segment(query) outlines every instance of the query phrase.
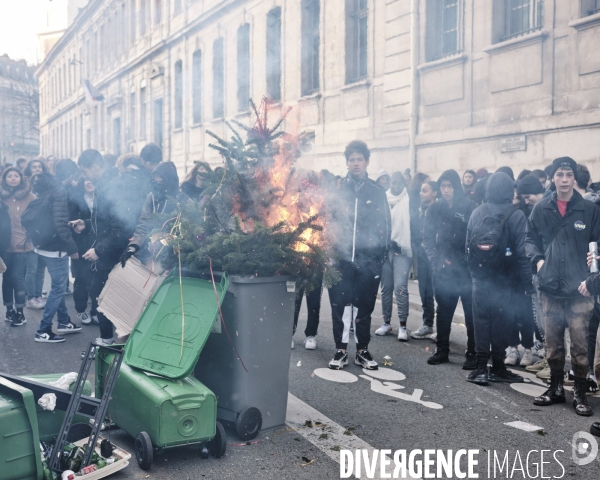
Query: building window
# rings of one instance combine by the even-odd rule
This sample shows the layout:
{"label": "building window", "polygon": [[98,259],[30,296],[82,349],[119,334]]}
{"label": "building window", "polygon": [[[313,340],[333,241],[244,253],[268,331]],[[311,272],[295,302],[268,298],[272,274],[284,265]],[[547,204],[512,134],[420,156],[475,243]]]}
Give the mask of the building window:
{"label": "building window", "polygon": [[282,34],[281,29],[281,8],[277,7],[268,12],[267,17],[266,48],[266,67],[267,95],[271,100],[276,101],[281,100],[281,38]]}
{"label": "building window", "polygon": [[250,37],[250,24],[244,24],[238,28],[237,35],[237,87],[238,111],[245,111],[249,109],[250,91]]}
{"label": "building window", "polygon": [[301,52],[302,56],[301,61],[301,90],[302,96],[313,94],[319,90],[319,60],[320,38],[320,0],[302,0],[302,31]]}
{"label": "building window", "polygon": [[182,10],[182,0],[174,0],[174,14],[177,14],[181,12]]}
{"label": "building window", "polygon": [[163,99],[159,98],[154,101],[154,141],[161,149],[163,146]]}
{"label": "building window", "polygon": [[600,13],[600,0],[581,0],[581,17],[584,17],[598,13]]}
{"label": "building window", "polygon": [[367,76],[367,38],[368,4],[367,0],[346,0],[346,83],[352,83],[361,80]]}
{"label": "building window", "polygon": [[202,52],[199,50],[194,52],[192,63],[192,104],[193,124],[199,124],[202,120],[202,98],[201,100],[202,92]]}
{"label": "building window", "polygon": [[146,98],[146,87],[144,86],[140,88],[140,139],[146,139],[146,117],[147,113]]}
{"label": "building window", "polygon": [[504,7],[504,17],[503,34],[500,38],[500,42],[542,29],[543,17],[543,0],[501,0]]}
{"label": "building window", "polygon": [[183,74],[182,61],[180,60],[175,63],[174,82],[175,98],[174,100],[175,116],[174,122],[176,130],[182,128],[183,118]]}
{"label": "building window", "polygon": [[427,16],[426,29],[426,57],[427,61],[433,61],[451,55],[458,53],[460,50],[460,0],[428,0],[426,12]]}
{"label": "building window", "polygon": [[135,92],[130,92],[130,115],[129,138],[131,140],[135,140],[136,136],[136,96]]}
{"label": "building window", "polygon": [[213,42],[213,118],[220,118],[224,116],[224,45],[223,38],[219,38]]}
{"label": "building window", "polygon": [[162,20],[162,0],[155,0],[154,5],[154,14],[155,24],[160,24]]}

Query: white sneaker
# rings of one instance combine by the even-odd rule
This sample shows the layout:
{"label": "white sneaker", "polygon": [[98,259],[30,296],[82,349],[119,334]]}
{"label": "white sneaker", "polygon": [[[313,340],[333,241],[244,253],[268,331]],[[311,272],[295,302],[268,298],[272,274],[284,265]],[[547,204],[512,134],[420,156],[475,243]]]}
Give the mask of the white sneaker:
{"label": "white sneaker", "polygon": [[305,349],[308,350],[314,350],[317,348],[317,344],[316,340],[314,336],[308,336],[305,341]]}
{"label": "white sneaker", "polygon": [[411,332],[410,336],[413,338],[418,339],[422,339],[429,338],[429,336],[433,334],[433,328],[425,325],[422,325],[418,330],[414,331]]}
{"label": "white sneaker", "polygon": [[404,341],[404,342],[408,341],[408,335],[407,328],[404,326],[400,326],[398,334],[398,340],[400,341]]}
{"label": "white sneaker", "polygon": [[295,346],[293,338],[291,341],[291,349],[295,349]]}
{"label": "white sneaker", "polygon": [[388,335],[392,333],[392,328],[390,324],[388,323],[384,323],[375,331],[375,335],[382,336]]}
{"label": "white sneaker", "polygon": [[528,366],[533,365],[534,361],[533,355],[531,350],[529,349],[525,349],[525,350],[522,357],[520,361],[520,365],[526,367],[524,366]]}
{"label": "white sneaker", "polygon": [[34,309],[38,309],[40,308],[38,303],[37,303],[35,298],[31,298],[33,299],[28,299],[26,302],[26,308]]}
{"label": "white sneaker", "polygon": [[103,345],[108,346],[114,344],[114,340],[112,339],[104,339],[100,337],[98,337],[95,339],[95,343],[98,345]]}
{"label": "white sneaker", "polygon": [[507,365],[511,365],[515,366],[519,364],[519,353],[517,347],[509,347],[509,350],[504,362],[506,366]]}
{"label": "white sneaker", "polygon": [[44,309],[47,301],[46,299],[41,297],[38,297],[34,299],[36,303],[39,306],[36,308],[43,309]]}
{"label": "white sneaker", "polygon": [[81,324],[86,325],[88,325],[92,323],[92,321],[87,312],[77,313],[77,317]]}
{"label": "white sneaker", "polygon": [[331,369],[340,370],[344,368],[344,366],[348,366],[348,356],[347,352],[343,352],[342,350],[337,350],[337,352],[329,363],[329,368]]}

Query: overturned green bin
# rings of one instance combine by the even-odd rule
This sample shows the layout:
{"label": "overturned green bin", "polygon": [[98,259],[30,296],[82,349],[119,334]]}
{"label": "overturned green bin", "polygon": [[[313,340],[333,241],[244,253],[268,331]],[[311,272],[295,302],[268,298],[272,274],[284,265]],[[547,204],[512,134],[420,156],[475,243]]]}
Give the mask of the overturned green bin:
{"label": "overturned green bin", "polygon": [[[181,277],[174,271],[160,285],[141,316],[124,347],[125,355],[112,395],[109,411],[111,421],[135,438],[135,452],[138,463],[142,469],[150,469],[155,451],[192,444],[201,446],[201,455],[206,456],[209,450],[217,458],[224,455],[226,447],[225,433],[222,426],[216,421],[217,401],[214,393],[194,377],[190,376],[213,326],[228,285],[228,280],[225,275],[219,284],[197,278]],[[103,392],[104,377],[114,357],[109,351],[100,347],[96,356],[96,396]]]}

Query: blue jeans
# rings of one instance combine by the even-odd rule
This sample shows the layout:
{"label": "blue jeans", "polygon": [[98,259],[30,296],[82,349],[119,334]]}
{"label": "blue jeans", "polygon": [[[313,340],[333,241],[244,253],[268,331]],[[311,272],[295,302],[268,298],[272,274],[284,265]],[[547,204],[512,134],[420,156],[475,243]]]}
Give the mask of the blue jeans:
{"label": "blue jeans", "polygon": [[68,324],[70,320],[68,314],[65,300],[65,296],[69,275],[69,257],[65,256],[61,258],[54,258],[46,257],[44,258],[51,280],[51,289],[44,310],[38,333],[51,332],[54,315],[57,314],[59,324]]}
{"label": "blue jeans", "polygon": [[387,259],[383,266],[381,283],[382,291],[381,295],[382,303],[382,311],[385,323],[390,323],[391,321],[393,302],[393,296],[395,293],[398,311],[398,314],[401,324],[406,324],[409,312],[408,280],[410,269],[412,265],[412,258],[401,254],[395,253],[390,251]]}
{"label": "blue jeans", "polygon": [[12,308],[14,303],[15,308],[24,308],[26,299],[25,276],[27,260],[29,253],[25,252],[22,253],[8,252],[4,258],[7,269],[3,276],[2,289],[3,303],[8,308]]}
{"label": "blue jeans", "polygon": [[42,296],[42,292],[45,269],[44,257],[34,252],[29,252],[27,260],[27,270],[25,278],[25,283],[27,294],[27,298],[30,300],[34,298],[39,298]]}

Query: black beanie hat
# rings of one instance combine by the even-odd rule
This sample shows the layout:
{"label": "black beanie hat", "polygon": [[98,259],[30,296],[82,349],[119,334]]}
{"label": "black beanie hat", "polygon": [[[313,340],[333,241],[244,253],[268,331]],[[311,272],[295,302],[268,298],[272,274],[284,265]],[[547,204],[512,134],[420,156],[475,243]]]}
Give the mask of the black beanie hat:
{"label": "black beanie hat", "polygon": [[520,182],[518,182],[517,187],[517,195],[526,194],[532,194],[537,195],[545,192],[545,190],[541,183],[539,179],[531,175],[524,176]]}
{"label": "black beanie hat", "polygon": [[572,158],[568,157],[561,157],[554,160],[552,164],[552,168],[550,176],[552,178],[558,169],[561,168],[571,169],[576,179],[577,179],[577,164]]}

